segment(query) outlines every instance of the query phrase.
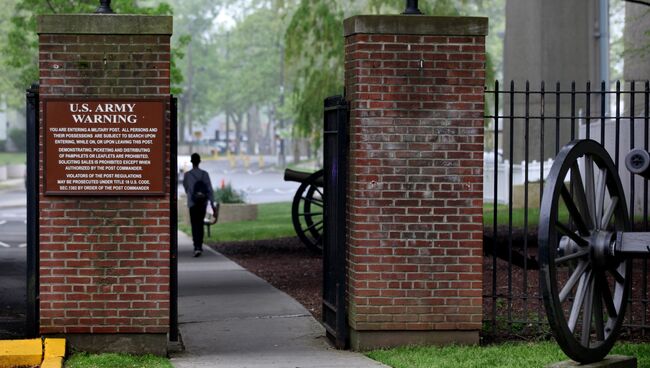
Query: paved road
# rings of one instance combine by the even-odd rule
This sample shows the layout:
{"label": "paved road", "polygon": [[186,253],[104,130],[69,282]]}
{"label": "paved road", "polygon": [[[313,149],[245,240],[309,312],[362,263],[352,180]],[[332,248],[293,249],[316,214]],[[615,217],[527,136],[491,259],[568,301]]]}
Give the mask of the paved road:
{"label": "paved road", "polygon": [[[209,173],[212,181],[213,186],[218,187],[222,182],[231,184],[233,189],[244,192],[248,203],[265,203],[291,201],[300,183],[292,182],[285,182],[283,179],[283,171],[273,168],[264,168],[260,169],[257,162],[251,164],[249,168],[239,166],[232,168],[227,160],[220,160],[216,161],[205,161],[201,163],[200,167]],[[179,193],[183,193],[182,187],[179,187]]]}
{"label": "paved road", "polygon": [[15,206],[25,200],[25,191],[18,187],[17,189],[5,190],[0,191],[0,206],[4,203],[11,207],[0,207],[0,334],[0,338],[12,338],[21,337],[24,333],[24,324],[26,305],[26,208],[24,204]]}

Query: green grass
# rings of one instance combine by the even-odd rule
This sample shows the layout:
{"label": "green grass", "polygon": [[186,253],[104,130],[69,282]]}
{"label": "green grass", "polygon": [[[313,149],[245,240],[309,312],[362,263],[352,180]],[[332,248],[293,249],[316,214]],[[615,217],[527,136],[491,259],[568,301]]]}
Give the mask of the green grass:
{"label": "green grass", "polygon": [[173,367],[167,358],[160,357],[151,355],[137,356],[125,354],[116,354],[112,353],[102,354],[96,354],[78,353],[71,356],[66,362],[64,366],[67,368],[113,368],[117,367],[124,368],[171,368]]}
{"label": "green grass", "polygon": [[[418,347],[405,347],[393,349],[370,351],[367,355],[371,358],[395,368],[482,368],[497,367],[501,368],[544,367],[552,363],[569,359],[562,352],[557,344],[552,342],[516,343],[506,343],[497,345],[481,346]],[[638,360],[638,367],[650,367],[650,344],[618,343],[611,353],[615,354],[636,356]]]}
{"label": "green grass", "polygon": [[0,165],[9,164],[22,164],[26,163],[26,153],[0,152]]}
{"label": "green grass", "polygon": [[[292,223],[291,216],[291,202],[283,202],[281,203],[258,204],[258,219],[254,221],[246,221],[230,223],[218,223],[210,228],[211,236],[208,238],[206,233],[205,243],[232,241],[254,240],[271,239],[296,236]],[[184,224],[179,224],[179,228],[187,234],[191,234],[191,228]]]}

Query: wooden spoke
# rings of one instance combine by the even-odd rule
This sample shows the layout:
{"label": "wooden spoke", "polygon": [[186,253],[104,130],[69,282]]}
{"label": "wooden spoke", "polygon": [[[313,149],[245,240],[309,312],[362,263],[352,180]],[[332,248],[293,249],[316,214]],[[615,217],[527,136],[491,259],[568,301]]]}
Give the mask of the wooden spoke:
{"label": "wooden spoke", "polygon": [[595,279],[592,287],[593,293],[593,308],[594,324],[596,335],[597,341],[604,341],[605,337],[604,325],[603,312],[603,307],[600,288],[597,283]]}
{"label": "wooden spoke", "polygon": [[581,342],[584,347],[589,347],[591,331],[592,317],[594,298],[594,291],[593,274],[590,275],[588,282],[587,292],[583,306],[582,330],[581,335]]}
{"label": "wooden spoke", "polygon": [[581,261],[571,275],[569,279],[562,289],[559,295],[559,299],[562,304],[569,295],[571,291],[579,280],[587,268],[589,262]]}
{"label": "wooden spoke", "polygon": [[569,229],[563,224],[559,222],[556,222],[556,228],[562,233],[570,238],[581,247],[588,247],[589,243],[584,239]]}
{"label": "wooden spoke", "polygon": [[306,228],[306,230],[310,230],[314,229],[319,225],[323,223],[323,220],[321,220],[317,222]]}
{"label": "wooden spoke", "polygon": [[601,225],[600,229],[606,229],[607,226],[611,220],[612,217],[619,200],[619,197],[612,197],[611,202],[609,205],[602,218]]}
{"label": "wooden spoke", "polygon": [[576,199],[578,208],[582,214],[588,228],[593,228],[593,220],[592,222],[587,202],[585,191],[580,173],[579,167],[576,161],[571,168],[571,172],[570,175],[571,179],[571,183],[573,187],[574,195]]}
{"label": "wooden spoke", "polygon": [[593,160],[590,155],[585,155],[584,159],[585,169],[585,193],[588,205],[589,215],[592,219],[594,224],[596,221],[596,195],[594,185],[594,175]]}
{"label": "wooden spoke", "polygon": [[587,248],[588,249],[583,249],[577,252],[566,255],[555,259],[555,263],[556,265],[578,258],[584,257],[584,256],[589,254],[590,250]]}
{"label": "wooden spoke", "polygon": [[614,300],[610,290],[609,284],[606,277],[604,273],[598,273],[599,282],[598,280],[599,289],[601,293],[609,318],[617,318],[618,312],[614,304]]}
{"label": "wooden spoke", "polygon": [[302,197],[303,200],[308,201],[309,201],[309,203],[313,204],[322,208],[323,208],[323,203],[321,200],[314,198],[312,198]]}
{"label": "wooden spoke", "polygon": [[306,212],[304,213],[300,213],[297,215],[302,216],[316,216],[323,215],[323,212]]}
{"label": "wooden spoke", "polygon": [[607,175],[607,171],[601,168],[600,173],[600,178],[599,183],[597,188],[596,209],[596,219],[595,224],[597,229],[601,229],[600,224],[601,226],[599,219],[602,220],[605,201],[606,187]]}
{"label": "wooden spoke", "polygon": [[578,228],[578,230],[582,236],[589,236],[589,230],[580,212],[576,206],[570,193],[564,185],[562,185],[560,193],[565,204],[573,220]]}
{"label": "wooden spoke", "polygon": [[608,269],[608,270],[614,277],[617,283],[621,284],[625,284],[625,278],[619,273],[617,269]]}
{"label": "wooden spoke", "polygon": [[571,310],[570,315],[568,322],[569,331],[574,332],[578,319],[581,308],[588,289],[590,276],[590,272],[588,271],[582,275],[580,279],[574,300]]}

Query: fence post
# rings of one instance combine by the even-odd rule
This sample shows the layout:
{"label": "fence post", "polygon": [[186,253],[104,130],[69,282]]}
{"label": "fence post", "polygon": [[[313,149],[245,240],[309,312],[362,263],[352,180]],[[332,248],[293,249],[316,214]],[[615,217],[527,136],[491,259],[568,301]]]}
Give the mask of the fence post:
{"label": "fence post", "polygon": [[348,298],[352,348],[359,350],[407,344],[478,343],[482,317],[482,239],[484,98],[486,18],[410,16],[356,16],[345,20],[345,73],[347,97],[351,108],[348,195]]}

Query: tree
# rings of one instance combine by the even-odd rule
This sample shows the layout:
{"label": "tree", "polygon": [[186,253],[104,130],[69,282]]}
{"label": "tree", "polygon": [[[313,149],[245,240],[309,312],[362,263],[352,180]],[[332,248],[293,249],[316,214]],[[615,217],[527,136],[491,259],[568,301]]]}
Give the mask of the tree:
{"label": "tree", "polygon": [[[93,13],[98,6],[98,2],[93,0],[4,0],[15,4],[14,12],[10,19],[10,24],[7,31],[7,42],[2,43],[2,56],[0,60],[5,69],[10,71],[10,83],[22,92],[32,83],[38,80],[38,40],[36,34],[36,20],[38,15],[49,14],[80,13]],[[120,14],[132,14],[171,15],[171,8],[165,3],[161,3],[154,7],[139,6],[137,2],[125,1],[113,3],[113,9]],[[181,76],[175,69],[174,64],[180,53],[173,55],[172,68],[172,84],[179,84]],[[2,27],[6,27],[3,22]]]}
{"label": "tree", "polygon": [[[293,91],[290,114],[295,121],[294,130],[295,135],[310,137],[316,142],[320,142],[320,126],[322,119],[323,101],[326,96],[343,93],[343,31],[342,26],[344,18],[357,14],[398,14],[404,10],[404,0],[370,0],[355,2],[339,0],[301,0],[291,20],[285,36],[287,47],[286,51],[287,63],[294,66],[290,76]],[[425,14],[432,15],[488,14],[498,19],[497,23],[503,28],[504,0],[439,0],[435,1],[420,2],[420,8]],[[488,56],[488,78],[494,77],[493,60],[501,60],[500,47],[490,45],[502,43],[498,38],[498,30],[496,30],[487,48],[495,53]]]}

